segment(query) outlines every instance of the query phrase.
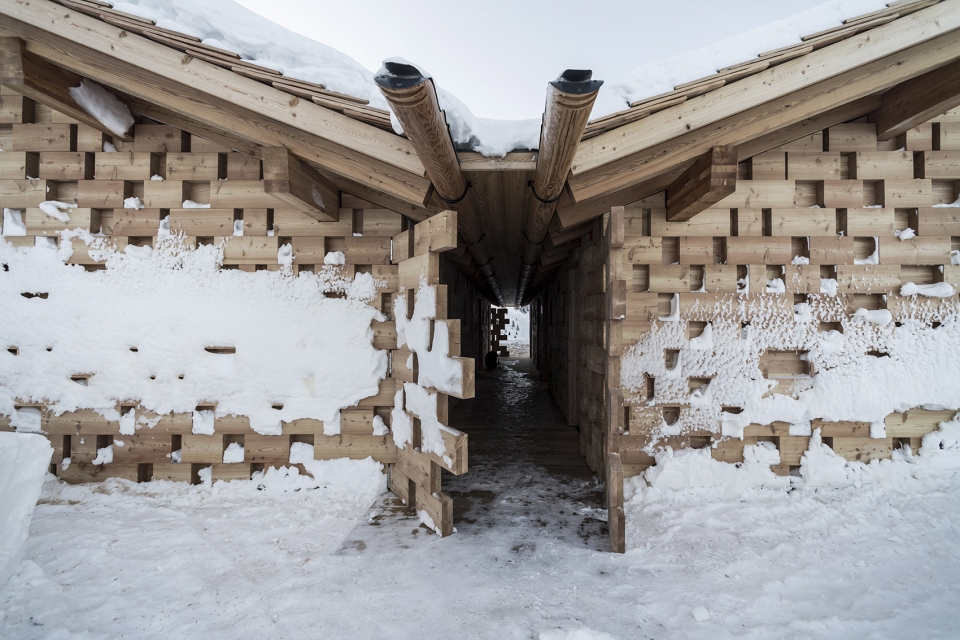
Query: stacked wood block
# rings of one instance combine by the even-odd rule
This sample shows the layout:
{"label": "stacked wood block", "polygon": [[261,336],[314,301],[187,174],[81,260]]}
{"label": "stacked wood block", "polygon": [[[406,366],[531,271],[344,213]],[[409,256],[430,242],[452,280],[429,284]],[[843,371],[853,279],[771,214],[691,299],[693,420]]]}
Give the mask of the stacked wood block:
{"label": "stacked wood block", "polygon": [[[391,306],[395,313],[402,308],[411,319],[421,295],[429,290],[436,305],[430,317],[431,327],[430,348],[442,343],[436,339],[437,331],[444,331],[449,337],[448,357],[460,365],[460,390],[445,392],[428,386],[420,380],[419,359],[409,344],[393,349],[391,377],[398,390],[397,399],[404,404],[395,409],[406,413],[413,426],[410,442],[396,442],[396,463],[390,470],[389,489],[417,514],[427,515],[439,534],[445,536],[453,534],[453,500],[441,491],[441,474],[443,469],[457,475],[467,472],[467,435],[449,427],[449,397],[464,399],[474,397],[475,363],[473,359],[460,357],[460,320],[448,318],[448,286],[440,283],[440,253],[457,246],[456,214],[452,211],[445,211],[395,236],[393,261],[399,267],[399,283]],[[422,427],[424,423],[442,425],[443,455],[424,449]],[[425,409],[406,399],[408,385],[420,386],[431,399],[429,410],[436,414],[428,416],[416,413]]]}
{"label": "stacked wood block", "polygon": [[[57,231],[82,227],[112,238],[119,249],[128,244],[155,244],[162,219],[169,218],[171,231],[185,233],[187,245],[224,243],[224,268],[246,271],[279,270],[278,249],[290,243],[294,254],[293,273],[318,270],[328,252],[343,251],[346,260],[340,272],[351,279],[358,272],[369,272],[381,283],[372,305],[389,315],[392,294],[398,290],[399,265],[391,262],[392,237],[401,231],[402,216],[343,193],[337,222],[322,222],[265,192],[261,161],[163,124],[136,124],[131,141],[114,140],[91,128],[3,89],[0,116],[0,206],[21,210],[27,235],[3,238],[17,246],[33,246],[39,236],[58,240]],[[72,483],[120,476],[133,480],[160,478],[197,482],[200,468],[212,467],[213,479],[248,478],[263,467],[289,465],[290,444],[303,441],[313,445],[316,459],[372,457],[390,465],[398,459],[391,435],[374,435],[373,420],[377,415],[389,426],[396,392],[396,379],[383,380],[378,394],[342,411],[340,435],[326,435],[319,420],[299,420],[282,424],[282,436],[262,436],[251,430],[247,418],[215,418],[215,435],[193,434],[193,413],[160,416],[155,428],[141,427],[134,436],[121,435],[119,424],[89,410],[54,416],[41,405],[42,427],[56,450],[52,471]],[[78,204],[70,213],[69,224],[43,214],[38,205],[48,199]],[[396,349],[395,322],[374,322],[374,347]],[[92,269],[103,268],[76,241],[70,262]],[[244,447],[244,462],[223,464],[223,451],[234,441]],[[114,463],[93,465],[98,449],[113,443]],[[145,411],[134,403],[117,407],[121,413]],[[183,208],[188,199],[210,208]],[[140,201],[137,209],[124,200],[136,197]],[[104,152],[104,143],[112,143],[117,152]],[[0,429],[9,427],[8,419],[0,419]],[[197,411],[216,409],[212,405],[197,407]],[[60,464],[65,457],[72,461],[65,469]]]}
{"label": "stacked wood block", "polygon": [[530,304],[530,330],[531,356],[542,377],[548,382],[550,391],[568,425],[577,425],[579,421],[577,383],[579,352],[579,335],[580,309],[578,289],[579,274],[575,254],[558,276],[550,280]]}
{"label": "stacked wood block", "polygon": [[[626,283],[626,310],[622,326],[624,350],[644,338],[656,318],[678,313],[691,338],[711,317],[704,309],[733,309],[745,299],[789,306],[821,294],[821,277],[837,280],[837,298],[848,315],[858,308],[890,310],[896,322],[906,317],[913,299],[899,296],[902,283],[960,282],[950,251],[960,249],[960,209],[934,206],[954,203],[960,195],[960,112],[950,112],[889,142],[877,141],[876,126],[863,120],[835,126],[742,161],[735,193],[683,223],[668,220],[662,193],[625,208],[625,235],[621,263]],[[907,443],[916,450],[922,435],[953,415],[916,409],[887,417],[887,437],[870,439],[868,422],[815,422],[827,444],[848,460],[889,459],[892,450]],[[685,431],[682,435],[658,440],[658,446],[710,447],[714,458],[731,462],[743,461],[743,446],[767,440],[779,448],[782,462],[776,471],[784,474],[797,467],[810,438],[789,435],[787,424],[748,425],[744,440],[719,437],[720,428]],[[657,382],[651,378],[645,388],[625,390],[628,424],[619,449],[626,475],[638,474],[654,462],[646,447],[653,431],[685,414],[687,404],[652,404]],[[762,369],[769,380],[810,374],[800,352],[767,353]],[[597,460],[595,403],[583,410],[587,456],[593,465]],[[581,259],[585,307],[596,288],[596,258],[584,250]],[[586,322],[581,335],[583,357],[595,352],[596,334]],[[581,381],[581,401],[590,403],[595,386],[588,373]],[[785,292],[767,292],[767,281],[782,278]],[[708,383],[710,379],[688,378],[689,390]],[[911,228],[916,236],[902,241],[895,233]],[[934,308],[929,322],[939,321]]]}

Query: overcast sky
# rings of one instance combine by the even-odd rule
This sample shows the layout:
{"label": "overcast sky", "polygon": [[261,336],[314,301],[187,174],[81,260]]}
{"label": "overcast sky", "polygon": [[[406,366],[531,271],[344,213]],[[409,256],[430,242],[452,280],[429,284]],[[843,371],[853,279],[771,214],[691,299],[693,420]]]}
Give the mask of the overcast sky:
{"label": "overcast sky", "polygon": [[385,58],[399,55],[427,69],[444,88],[460,98],[479,117],[508,119],[539,118],[543,109],[546,83],[567,68],[590,68],[598,79],[615,82],[643,63],[690,51],[821,4],[823,0],[595,0],[577,2],[566,0],[483,0],[466,3],[449,0],[353,0],[237,0],[241,4],[283,26],[346,53],[374,72]]}

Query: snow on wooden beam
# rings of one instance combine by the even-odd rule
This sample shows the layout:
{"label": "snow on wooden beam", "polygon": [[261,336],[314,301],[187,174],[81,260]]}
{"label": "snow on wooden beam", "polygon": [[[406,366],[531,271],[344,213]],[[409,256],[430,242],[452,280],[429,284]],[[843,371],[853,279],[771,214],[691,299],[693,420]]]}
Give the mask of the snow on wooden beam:
{"label": "snow on wooden beam", "polygon": [[882,95],[880,108],[871,116],[871,120],[877,124],[877,140],[889,140],[907,131],[960,105],[960,59],[905,82],[889,90]]}
{"label": "snow on wooden beam", "polygon": [[[128,130],[123,135],[119,135],[82,109],[70,94],[70,88],[80,87],[84,78],[76,73],[58,67],[27,52],[24,41],[15,37],[0,37],[0,84],[20,94],[120,140],[129,141],[133,139]],[[122,98],[115,96],[123,103]]]}
{"label": "snow on wooden beam", "polygon": [[708,152],[700,157],[667,188],[667,219],[671,221],[686,221],[734,192],[736,188],[737,172],[737,147],[728,146],[715,146]]}
{"label": "snow on wooden beam", "polygon": [[269,147],[262,150],[264,185],[264,191],[286,204],[303,212],[320,221],[339,221],[340,193],[336,186],[307,164],[294,155],[286,147]]}

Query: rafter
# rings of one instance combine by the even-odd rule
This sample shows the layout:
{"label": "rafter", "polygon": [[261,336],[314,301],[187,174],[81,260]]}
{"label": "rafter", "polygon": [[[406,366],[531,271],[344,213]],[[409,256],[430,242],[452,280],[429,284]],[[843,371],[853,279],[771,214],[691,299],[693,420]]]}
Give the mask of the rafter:
{"label": "rafter", "polygon": [[133,140],[127,131],[122,134],[114,133],[102,123],[82,109],[70,94],[70,88],[80,87],[84,77],[51,64],[27,52],[25,44],[19,37],[0,37],[0,84],[20,94],[120,140]]}
{"label": "rafter", "polygon": [[889,140],[924,122],[960,105],[960,59],[902,84],[882,94],[880,108],[871,116],[871,120],[877,124],[877,135],[879,140]]}
{"label": "rafter", "polygon": [[733,146],[716,146],[699,158],[666,189],[667,219],[671,221],[686,221],[736,191],[737,171],[737,148]]}
{"label": "rafter", "polygon": [[339,189],[310,166],[300,160],[285,147],[270,147],[262,149],[264,192],[272,195],[280,201],[320,221],[339,221],[340,196]]}

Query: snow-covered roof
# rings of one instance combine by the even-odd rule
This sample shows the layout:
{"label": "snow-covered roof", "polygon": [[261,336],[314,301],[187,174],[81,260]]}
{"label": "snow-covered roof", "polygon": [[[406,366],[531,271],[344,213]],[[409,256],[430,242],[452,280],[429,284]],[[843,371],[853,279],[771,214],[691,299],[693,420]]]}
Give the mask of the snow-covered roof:
{"label": "snow-covered roof", "polygon": [[[58,3],[275,88],[385,130],[394,132],[388,105],[375,84],[374,73],[341,52],[271,22],[230,0],[128,0],[111,4],[97,0],[53,0]],[[882,5],[882,0],[831,0],[824,5],[723,42],[664,61],[655,61],[640,67],[624,80],[607,83],[593,112],[601,115],[589,123],[584,140],[752,75],[935,4],[942,0],[901,0],[861,16],[855,13]],[[476,118],[465,104],[438,86],[438,96],[455,143],[462,149],[472,149],[490,156],[501,156],[514,149],[534,149],[539,145],[540,119],[512,121]],[[774,47],[749,60],[731,64],[699,79],[683,82],[662,93],[668,82],[684,80],[734,56],[756,51],[757,45]],[[798,38],[805,30],[843,20],[841,24]]]}

